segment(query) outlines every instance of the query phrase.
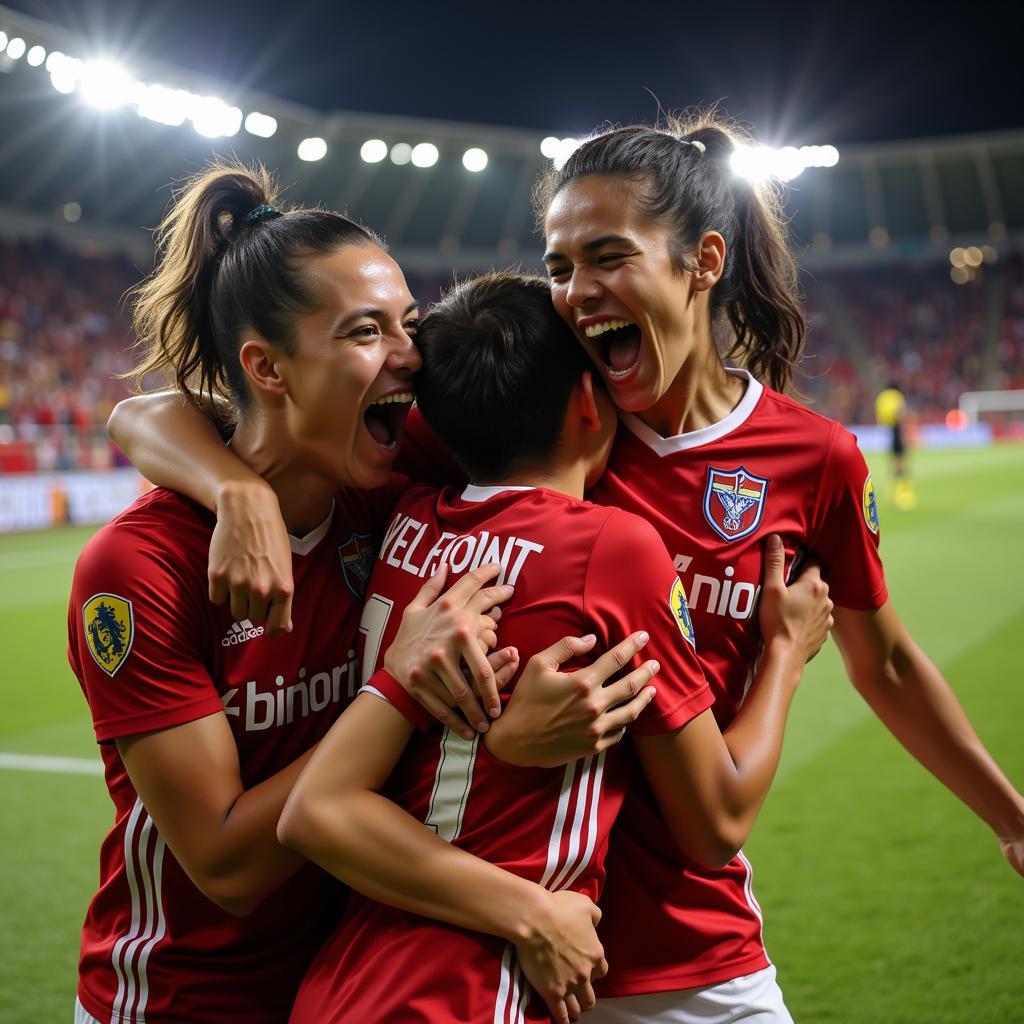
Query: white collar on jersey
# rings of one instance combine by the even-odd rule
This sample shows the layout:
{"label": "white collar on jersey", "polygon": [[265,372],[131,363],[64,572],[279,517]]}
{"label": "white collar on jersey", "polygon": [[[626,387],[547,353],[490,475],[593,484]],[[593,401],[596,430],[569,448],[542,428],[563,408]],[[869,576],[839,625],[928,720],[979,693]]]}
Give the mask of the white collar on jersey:
{"label": "white collar on jersey", "polygon": [[748,419],[763,393],[763,386],[744,369],[727,368],[727,373],[748,381],[745,393],[736,407],[722,420],[694,431],[666,438],[662,437],[633,414],[620,413],[620,420],[635,436],[661,457],[701,446],[720,439],[735,430]]}
{"label": "white collar on jersey", "polygon": [[465,502],[482,503],[503,492],[516,491],[522,492],[536,489],[531,486],[490,486],[484,487],[468,484],[462,493],[461,497]]}
{"label": "white collar on jersey", "polygon": [[289,542],[292,553],[297,555],[304,556],[310,553],[326,535],[331,525],[335,509],[334,501],[332,500],[331,509],[323,522],[303,537],[299,538],[289,534]]}

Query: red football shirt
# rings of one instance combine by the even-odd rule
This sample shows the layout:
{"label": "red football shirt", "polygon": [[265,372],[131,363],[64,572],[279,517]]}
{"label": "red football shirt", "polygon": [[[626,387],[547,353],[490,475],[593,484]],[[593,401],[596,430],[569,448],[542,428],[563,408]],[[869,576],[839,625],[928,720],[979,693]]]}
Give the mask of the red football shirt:
{"label": "red football shirt", "polygon": [[[698,664],[682,587],[657,532],[639,518],[543,489],[469,487],[463,493],[415,488],[399,503],[374,568],[360,630],[365,637],[364,678],[373,670],[378,652],[391,641],[403,610],[441,561],[449,564],[454,577],[492,560],[502,563],[501,581],[516,587],[501,619],[501,643],[515,645],[526,657],[568,635],[597,634],[599,652],[626,638],[641,621],[652,637],[642,655],[662,662],[657,695],[631,730],[651,734],[673,731],[710,706],[712,696]],[[618,747],[558,769],[517,769],[493,760],[484,744],[436,727],[415,734],[385,790],[390,797],[446,839],[501,867],[553,889],[571,889],[597,897],[609,832],[626,790],[626,762]],[[528,1007],[530,992],[515,961],[514,951],[500,940],[428,921],[354,895],[345,919],[325,945],[303,983],[292,1015],[292,1022],[415,1020],[438,1022],[547,1020],[542,1004]]]}
{"label": "red football shirt", "polygon": [[[789,568],[809,551],[819,558],[835,604],[861,610],[878,608],[888,599],[878,548],[878,519],[869,472],[851,433],[738,371],[747,382],[745,395],[735,410],[720,423],[673,438],[661,438],[633,416],[623,416],[610,467],[594,491],[594,500],[639,514],[658,530],[685,585],[698,642],[698,655],[715,696],[714,713],[723,729],[732,721],[749,685],[761,645],[756,614],[766,536],[774,531],[783,537]],[[768,966],[762,940],[760,911],[752,890],[750,864],[741,852],[727,867],[716,871],[696,867],[677,849],[643,779],[638,777],[626,800],[610,848],[601,930],[611,971],[600,993],[618,996],[706,986]]]}
{"label": "red football shirt", "polygon": [[207,597],[207,556],[215,518],[197,505],[161,488],[143,496],[89,541],[76,566],[69,611],[69,659],[89,703],[116,817],[100,853],[100,887],[88,908],[81,944],[79,999],[92,1017],[128,1024],[188,1021],[276,1024],[286,1019],[299,980],[340,909],[344,889],[314,866],[306,865],[245,918],[231,916],[206,899],[185,874],[134,790],[113,740],[176,725],[224,712],[237,741],[243,784],[248,788],[285,767],[322,737],[358,688],[357,635],[362,595],[385,519],[404,481],[378,492],[339,492],[331,518],[309,536],[293,542],[294,632],[271,640],[246,620],[235,622],[227,606],[212,606]]}

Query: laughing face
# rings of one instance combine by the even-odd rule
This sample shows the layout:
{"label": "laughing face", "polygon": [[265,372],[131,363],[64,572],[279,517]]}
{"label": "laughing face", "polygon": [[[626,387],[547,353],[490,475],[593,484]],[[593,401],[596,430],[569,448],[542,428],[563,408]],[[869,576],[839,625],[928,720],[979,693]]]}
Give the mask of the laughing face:
{"label": "laughing face", "polygon": [[398,265],[377,245],[362,246],[347,246],[325,255],[310,258],[304,269],[319,298],[319,310],[297,322],[297,348],[283,360],[282,371],[287,388],[286,408],[289,431],[297,446],[295,457],[346,485],[369,489],[384,484],[398,450],[403,423],[413,400],[412,377],[422,363],[413,341],[420,314]]}
{"label": "laughing face", "polygon": [[575,180],[557,193],[546,215],[546,258],[555,308],[578,336],[602,374],[618,407],[631,413],[649,410],[663,398],[697,343],[702,313],[707,323],[705,303],[696,301],[692,274],[675,266],[669,253],[669,230],[640,213],[632,199],[633,184],[619,179],[594,175]]}

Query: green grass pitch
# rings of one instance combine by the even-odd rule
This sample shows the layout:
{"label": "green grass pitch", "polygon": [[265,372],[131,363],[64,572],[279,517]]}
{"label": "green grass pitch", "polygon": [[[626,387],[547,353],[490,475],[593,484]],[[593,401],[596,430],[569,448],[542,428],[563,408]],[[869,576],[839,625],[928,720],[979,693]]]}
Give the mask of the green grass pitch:
{"label": "green grass pitch", "polygon": [[[766,917],[766,941],[794,1016],[802,1024],[997,1024],[1024,1019],[1024,880],[1010,871],[987,829],[901,750],[846,682],[833,647],[826,650],[811,667],[795,703],[780,774],[747,850],[755,866],[755,886]],[[1024,590],[1017,581],[1024,565],[1024,447],[998,447],[982,451],[916,454],[913,461],[921,505],[913,512],[899,513],[887,502],[884,460],[876,460],[884,555],[893,600],[915,637],[945,672],[984,740],[1017,786],[1024,786],[1024,679],[1018,645],[1024,633]],[[0,1020],[8,1024],[71,1021],[80,920],[97,880],[99,843],[113,816],[101,777],[0,768],[0,811],[4,825],[0,895]],[[95,757],[86,705],[64,659],[66,599],[73,561],[91,530],[70,529],[0,538],[0,637],[2,644],[0,752]]]}

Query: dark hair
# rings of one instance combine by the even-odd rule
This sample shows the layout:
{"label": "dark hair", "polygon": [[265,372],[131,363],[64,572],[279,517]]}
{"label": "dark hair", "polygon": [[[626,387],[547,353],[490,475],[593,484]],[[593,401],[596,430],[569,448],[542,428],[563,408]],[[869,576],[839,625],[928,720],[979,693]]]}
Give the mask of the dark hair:
{"label": "dark hair", "polygon": [[572,389],[592,365],[584,350],[552,306],[548,281],[509,270],[489,273],[453,286],[420,322],[416,338],[424,363],[416,378],[416,398],[425,420],[476,483],[498,482],[514,469],[548,457],[556,450]]}
{"label": "dark hair", "polygon": [[709,111],[686,120],[668,118],[664,126],[638,125],[614,129],[587,140],[574,151],[561,169],[551,168],[534,188],[534,208],[541,226],[552,200],[566,185],[589,174],[625,178],[638,186],[634,193],[637,207],[644,215],[670,229],[670,254],[678,269],[696,270],[692,255],[706,231],[717,231],[726,239],[727,255],[723,274],[710,295],[712,322],[726,321],[732,332],[724,353],[781,392],[788,387],[804,341],[805,321],[797,287],[798,271],[789,248],[779,193],[772,187],[753,185],[731,172],[730,157],[743,135]]}
{"label": "dark hair", "polygon": [[157,231],[158,261],[156,270],[136,289],[133,318],[139,345],[147,351],[132,375],[137,382],[153,371],[163,371],[183,393],[194,398],[192,390],[232,397],[240,410],[248,405],[249,393],[238,356],[244,333],[250,331],[290,353],[295,346],[295,318],[317,309],[317,294],[300,266],[302,256],[326,253],[347,245],[381,244],[370,231],[338,214],[316,209],[276,210],[277,188],[272,175],[261,165],[216,162],[185,184]]}

